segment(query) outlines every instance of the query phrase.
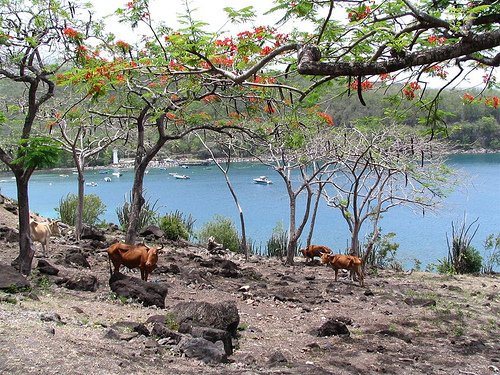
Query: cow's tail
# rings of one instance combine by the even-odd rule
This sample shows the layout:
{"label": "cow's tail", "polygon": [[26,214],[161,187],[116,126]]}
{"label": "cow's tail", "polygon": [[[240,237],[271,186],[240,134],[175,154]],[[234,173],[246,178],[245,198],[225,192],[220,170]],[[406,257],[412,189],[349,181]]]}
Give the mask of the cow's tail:
{"label": "cow's tail", "polygon": [[108,260],[110,272],[110,277],[113,275],[111,261],[110,257],[108,255]]}
{"label": "cow's tail", "polygon": [[110,278],[113,274],[113,272],[111,258],[111,251],[112,253],[114,249],[119,246],[119,244],[121,243],[117,242],[113,244],[112,244],[108,250],[108,260],[110,272]]}

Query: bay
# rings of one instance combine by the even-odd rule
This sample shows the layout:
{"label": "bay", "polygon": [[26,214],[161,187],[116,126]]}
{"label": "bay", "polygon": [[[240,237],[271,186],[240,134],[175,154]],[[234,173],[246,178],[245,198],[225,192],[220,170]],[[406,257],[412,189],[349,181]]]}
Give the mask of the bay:
{"label": "bay", "polygon": [[[382,234],[396,233],[394,242],[399,244],[397,256],[407,269],[413,267],[417,258],[423,268],[448,254],[447,237],[451,238],[451,223],[460,224],[465,216],[468,224],[477,219],[479,228],[471,244],[484,256],[484,241],[488,235],[500,233],[500,154],[468,154],[463,155],[451,155],[448,160],[449,165],[474,178],[468,188],[453,192],[444,202],[444,209],[439,212],[430,212],[415,214],[404,208],[395,208],[384,215],[380,223]],[[218,214],[231,218],[239,230],[238,212],[221,172],[215,167],[191,166],[188,170],[177,166],[165,169],[150,168],[144,182],[146,198],[155,203],[160,213],[164,214],[177,210],[196,219],[195,228],[198,228]],[[232,163],[229,175],[244,211],[247,235],[258,246],[264,248],[278,222],[283,222],[286,229],[288,223],[288,200],[284,184],[271,168],[254,163]],[[70,170],[36,171],[30,180],[29,191],[30,209],[46,217],[57,218],[55,209],[67,194],[77,192],[77,176]],[[102,169],[86,170],[86,182],[95,182],[97,186],[86,186],[86,194],[97,194],[108,208],[101,218],[109,222],[117,223],[116,207],[122,206],[132,187],[133,169],[110,169],[105,175]],[[345,222],[338,212],[321,203],[312,243],[329,246],[336,252],[344,252],[349,242],[349,233]],[[16,199],[16,186],[11,174],[0,175],[0,186],[3,195]],[[253,183],[253,178],[264,175],[274,181],[273,185],[261,185]],[[187,174],[191,178],[184,180],[174,178],[170,173]],[[300,242],[306,243],[307,229]],[[123,173],[117,178],[112,172]],[[373,229],[367,227],[364,236]],[[105,177],[111,178],[111,182],[104,182]]]}

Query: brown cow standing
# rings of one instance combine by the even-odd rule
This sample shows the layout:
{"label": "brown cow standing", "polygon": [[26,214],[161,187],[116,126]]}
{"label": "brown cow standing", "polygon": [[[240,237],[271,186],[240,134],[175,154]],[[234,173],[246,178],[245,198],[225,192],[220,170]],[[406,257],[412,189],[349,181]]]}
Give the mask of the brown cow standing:
{"label": "brown cow standing", "polygon": [[308,260],[313,261],[315,256],[321,257],[323,254],[327,254],[331,253],[331,249],[325,246],[319,245],[310,245],[305,248],[299,250],[299,252],[302,252],[303,256],[306,257],[306,262],[307,264]]}
{"label": "brown cow standing", "polygon": [[44,256],[48,256],[48,246],[49,240],[51,235],[60,235],[60,230],[56,220],[50,220],[47,222],[42,222],[30,221],[30,237],[33,242],[37,241],[41,243],[42,247],[42,253]]}
{"label": "brown cow standing", "polygon": [[111,265],[111,261],[114,266],[114,273],[118,272],[121,265],[128,267],[130,269],[139,268],[141,272],[141,279],[147,282],[148,275],[157,267],[158,257],[162,252],[163,244],[161,248],[153,247],[149,247],[145,245],[139,245],[137,246],[120,243],[119,242],[114,244],[107,250],[110,263],[110,274],[113,275],[113,271]]}
{"label": "brown cow standing", "polygon": [[336,255],[324,254],[320,263],[325,264],[333,269],[335,273],[335,281],[337,281],[338,275],[338,270],[340,269],[353,270],[357,275],[359,279],[360,286],[364,286],[364,279],[362,267],[362,260],[355,256],[334,254]]}

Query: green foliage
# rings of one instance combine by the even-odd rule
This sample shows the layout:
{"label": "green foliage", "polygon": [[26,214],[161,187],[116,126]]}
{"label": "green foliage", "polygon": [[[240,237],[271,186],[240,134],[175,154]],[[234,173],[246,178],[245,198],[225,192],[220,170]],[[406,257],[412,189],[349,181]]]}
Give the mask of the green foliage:
{"label": "green foliage", "polygon": [[11,285],[6,288],[3,289],[4,292],[12,294],[23,293],[32,291],[30,287],[19,287],[15,285]]}
{"label": "green foliage", "polygon": [[493,269],[500,266],[500,232],[496,236],[496,237],[492,234],[488,236],[484,243],[484,247],[486,255],[483,267],[483,273],[493,273]]}
{"label": "green foliage", "polygon": [[41,275],[41,276],[37,278],[37,286],[46,292],[52,284],[50,280],[47,276],[48,275]]}
{"label": "green foliage", "polygon": [[169,312],[165,314],[166,322],[165,324],[169,329],[174,330],[178,330],[179,326],[175,318],[175,316],[173,313]]}
{"label": "green foliage", "polygon": [[462,273],[470,274],[471,273],[477,273],[481,272],[482,264],[482,258],[478,250],[477,250],[473,247],[469,246],[466,250],[464,255],[465,259],[465,267]]}
{"label": "green foliage", "polygon": [[[99,216],[105,213],[106,207],[98,196],[93,194],[84,195],[83,222],[89,225],[97,225],[100,221]],[[78,196],[75,194],[69,194],[64,198],[60,199],[59,207],[54,209],[59,215],[59,220],[64,223],[70,225],[75,225],[76,219],[76,212],[78,204]]]}
{"label": "green foliage", "polygon": [[239,252],[240,250],[238,233],[234,223],[233,223],[231,219],[217,213],[209,222],[204,223],[202,227],[197,231],[195,236],[200,244],[207,244],[209,237],[213,236],[215,241],[221,244],[224,249],[228,249],[234,252]]}
{"label": "green foliage", "polygon": [[276,223],[276,225],[273,229],[272,237],[267,241],[266,248],[266,255],[269,257],[276,257],[281,258],[287,255],[288,239],[288,231],[284,227],[284,223],[281,221]]}
{"label": "green foliage", "polygon": [[460,226],[456,227],[454,223],[452,223],[452,239],[451,246],[448,241],[449,252],[448,250],[448,262],[452,264],[454,271],[459,274],[463,274],[479,272],[481,271],[482,259],[478,251],[469,245],[478,229],[478,225],[473,231],[472,227],[478,219],[477,219],[468,226],[466,223],[465,217]]}
{"label": "green foliage", "polygon": [[61,151],[57,142],[51,138],[39,136],[40,137],[32,137],[29,139],[23,139],[19,142],[20,146],[20,152],[21,156],[12,162],[16,164],[23,164],[24,168],[49,168],[55,166],[58,160]]}
{"label": "green foliage", "polygon": [[438,264],[435,264],[429,265],[429,270],[433,270],[435,266],[436,271],[440,274],[448,275],[452,275],[456,274],[456,271],[453,265],[453,264],[448,258],[444,257],[443,259],[438,259]]}
{"label": "green foliage", "polygon": [[[152,203],[149,197],[143,205],[139,214],[138,223],[138,229],[143,228],[149,225],[156,224],[159,220],[159,215],[158,210],[156,206],[158,200]],[[129,201],[125,195],[124,202],[123,206],[116,208],[116,211],[121,228],[127,228],[129,225],[129,220],[130,214],[132,207],[131,200],[132,202],[132,195],[130,192],[129,197]]]}
{"label": "green foliage", "polygon": [[[369,255],[366,259],[366,264],[376,266],[382,268],[391,268],[399,271],[402,270],[402,264],[396,258],[396,253],[400,245],[392,242],[397,233],[391,232],[381,236],[379,231],[379,235],[375,241],[372,250]],[[370,238],[374,235],[369,233],[368,238]]]}
{"label": "green foliage", "polygon": [[174,213],[168,214],[160,218],[159,222],[159,226],[161,230],[165,233],[166,238],[170,240],[176,241],[180,239],[189,239],[190,233],[186,225],[185,221],[182,220],[182,215],[177,211]]}

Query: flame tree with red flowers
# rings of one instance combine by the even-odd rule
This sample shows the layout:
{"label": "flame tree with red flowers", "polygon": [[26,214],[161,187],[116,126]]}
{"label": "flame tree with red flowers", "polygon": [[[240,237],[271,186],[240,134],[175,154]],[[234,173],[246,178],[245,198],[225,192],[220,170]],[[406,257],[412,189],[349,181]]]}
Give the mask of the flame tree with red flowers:
{"label": "flame tree with red flowers", "polygon": [[3,108],[0,116],[2,127],[5,131],[0,144],[0,158],[13,173],[16,179],[19,214],[19,256],[12,263],[25,275],[30,274],[34,252],[34,248],[30,238],[30,217],[28,193],[28,185],[30,177],[37,168],[51,167],[57,161],[59,150],[51,135],[42,135],[41,124],[45,124],[43,111],[48,109],[48,104],[56,94],[57,74],[68,66],[71,61],[78,58],[79,52],[69,47],[68,40],[77,40],[82,43],[93,29],[93,23],[84,21],[85,17],[74,4],[57,1],[40,1],[8,0],[2,2],[0,13],[0,76],[9,89],[9,95],[1,98]]}

